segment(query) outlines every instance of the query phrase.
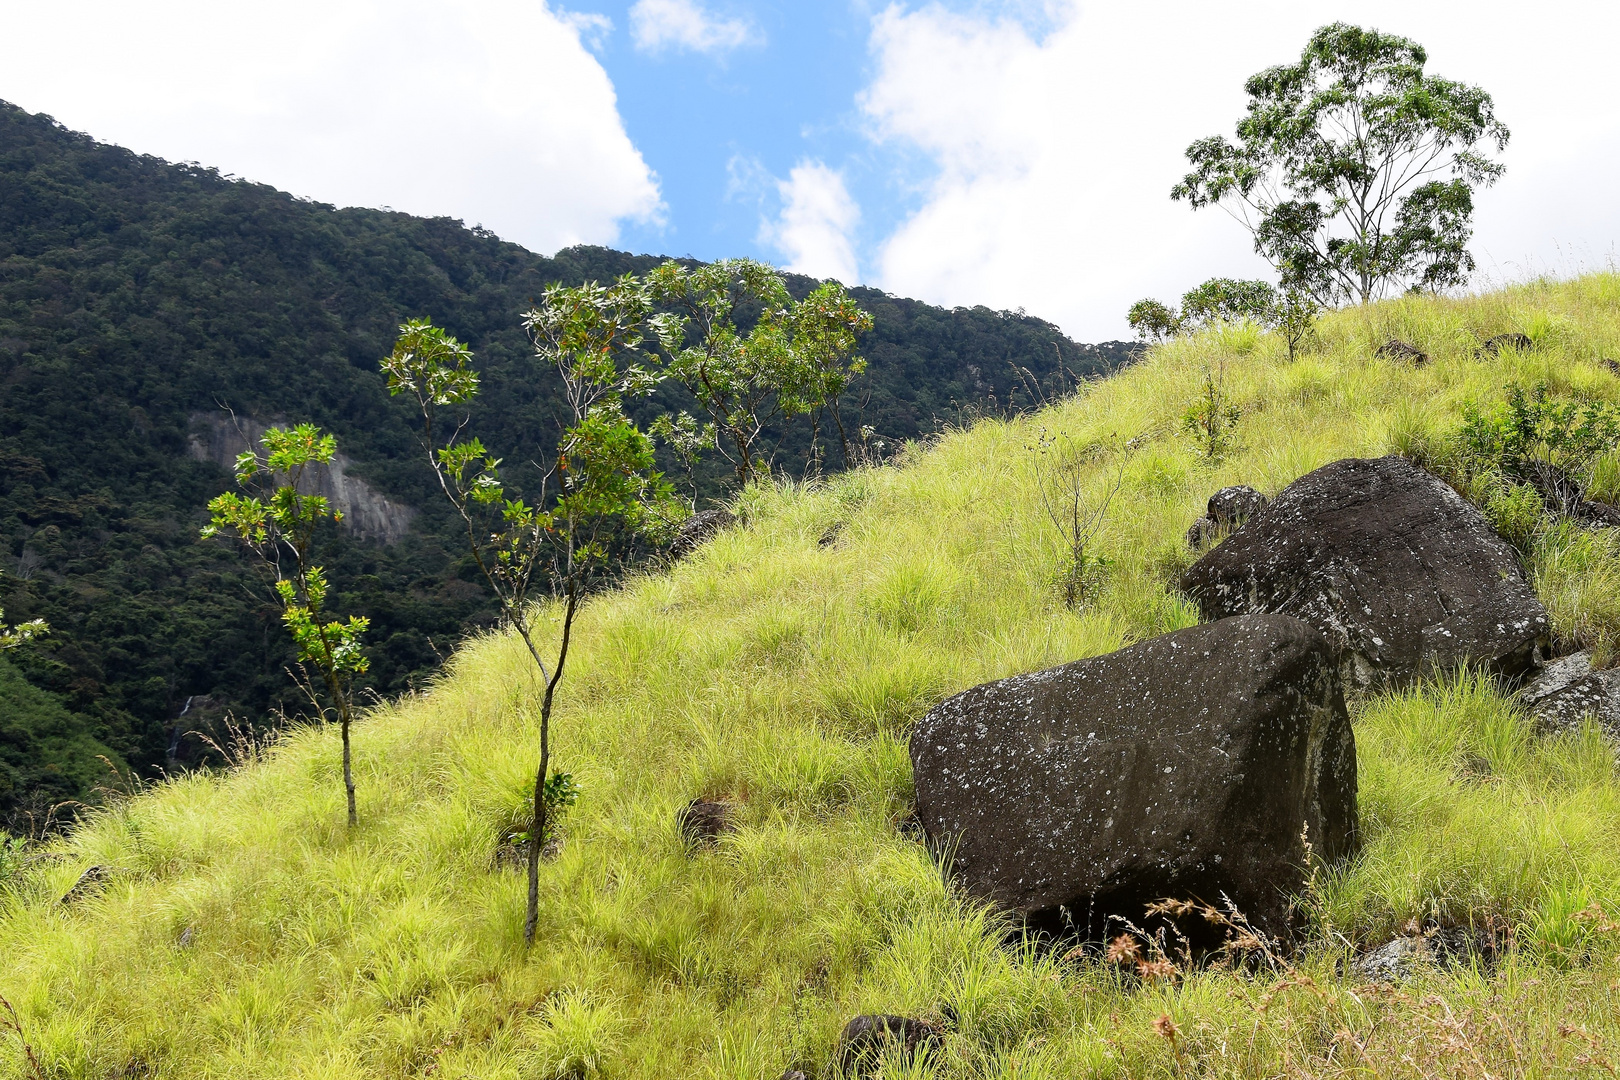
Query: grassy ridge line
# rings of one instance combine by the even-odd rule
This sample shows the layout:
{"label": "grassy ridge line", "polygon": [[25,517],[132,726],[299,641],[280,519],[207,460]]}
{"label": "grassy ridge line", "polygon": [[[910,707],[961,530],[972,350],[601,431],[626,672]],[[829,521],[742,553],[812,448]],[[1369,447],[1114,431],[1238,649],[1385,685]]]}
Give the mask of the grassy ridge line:
{"label": "grassy ridge line", "polygon": [[[1316,352],[1290,365],[1273,339],[1234,329],[1159,348],[1146,362],[1038,416],[951,433],[892,468],[856,472],[819,487],[749,491],[740,505],[749,522],[677,567],[592,601],[564,698],[558,755],[585,792],[566,824],[564,852],[542,877],[542,943],[527,959],[519,952],[522,878],[489,870],[496,834],[520,813],[534,746],[534,688],[516,642],[494,635],[468,645],[431,692],[378,709],[356,732],[361,828],[345,832],[334,734],[302,731],[266,760],[222,777],[186,776],[103,812],[62,846],[63,862],[21,883],[0,920],[0,983],[41,1057],[63,1076],[542,1076],[600,1068],[612,1076],[774,1077],[788,1064],[823,1065],[840,1024],[856,1011],[928,1012],[949,1001],[961,1022],[935,1072],[942,1076],[1146,1075],[1202,1068],[1214,1075],[1341,1074],[1421,1075],[1472,1060],[1534,1076],[1600,1051],[1556,1028],[1574,1024],[1620,1046],[1615,941],[1573,913],[1620,893],[1620,797],[1611,748],[1596,731],[1544,741],[1487,685],[1464,679],[1374,701],[1357,715],[1366,854],[1324,886],[1323,913],[1349,939],[1373,939],[1416,917],[1495,918],[1518,927],[1523,947],[1496,977],[1437,975],[1406,992],[1370,995],[1338,980],[1324,951],[1290,985],[1207,972],[1179,986],[1129,990],[1107,972],[1012,947],[946,888],[922,851],[895,829],[912,794],[904,738],[912,720],[940,697],[986,679],[1099,653],[1195,620],[1165,585],[1189,558],[1179,538],[1213,488],[1242,481],[1270,492],[1331,459],[1441,441],[1463,400],[1495,400],[1512,379],[1620,401],[1620,382],[1595,361],[1620,351],[1620,277],[1602,275],[1460,301],[1402,300],[1328,318]],[[1103,538],[1112,581],[1092,610],[1071,615],[1056,601],[1057,547],[1040,511],[1028,449],[1043,429],[1087,439],[1138,438]],[[1240,419],[1236,449],[1218,464],[1200,459],[1178,428],[1209,363],[1223,360]],[[674,829],[674,810],[698,793],[742,799],[746,827],[717,853],[687,859]],[[53,903],[92,862],[116,868],[104,894],[65,913]],[[1472,355],[1481,336],[1529,328],[1539,350],[1482,362]],[[1549,602],[1565,626],[1590,616],[1596,603],[1568,573]],[[1375,345],[1394,335],[1418,342],[1435,360],[1416,370],[1372,358]],[[19,1045],[0,1038],[0,1074],[23,1067]],[[1467,780],[1458,766],[1468,754],[1490,763],[1489,780]]]}

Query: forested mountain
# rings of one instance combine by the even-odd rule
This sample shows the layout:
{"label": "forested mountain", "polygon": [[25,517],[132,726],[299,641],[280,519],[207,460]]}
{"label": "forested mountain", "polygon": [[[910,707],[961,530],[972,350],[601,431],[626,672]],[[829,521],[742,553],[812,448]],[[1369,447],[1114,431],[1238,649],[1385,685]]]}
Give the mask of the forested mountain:
{"label": "forested mountain", "polygon": [[[341,592],[336,608],[372,618],[373,687],[385,695],[421,679],[464,631],[490,615],[416,449],[404,404],[389,399],[377,368],[403,318],[428,315],[473,347],[485,387],[472,418],[482,438],[510,462],[540,461],[556,436],[554,375],[536,364],[518,318],[549,282],[577,283],[652,268],[660,259],[586,246],[545,258],[454,220],[322,205],[192,165],[176,165],[107,145],[0,102],[0,571],[0,601],[10,619],[47,618],[53,635],[0,663],[0,821],[66,799],[88,798],[106,759],[144,773],[198,759],[199,744],[184,734],[228,710],[261,717],[289,696],[285,635],[249,568],[226,545],[198,540],[207,500],[230,484],[217,440],[228,407],[242,423],[310,419],[336,433],[349,472],[376,501],[403,508],[393,542],[347,534],[329,535],[323,555]],[[1133,358],[1134,345],[1080,346],[1040,319],[982,308],[946,310],[864,288],[852,290],[876,321],[861,345],[871,369],[843,406],[890,440],[917,439],[960,412],[999,412],[1028,403],[1027,381],[1096,376]],[[797,428],[780,433],[784,467],[799,470],[806,437]],[[646,417],[684,404],[667,387],[646,404]],[[719,495],[718,470],[709,471],[704,494]],[[796,296],[814,283],[794,278]]]}

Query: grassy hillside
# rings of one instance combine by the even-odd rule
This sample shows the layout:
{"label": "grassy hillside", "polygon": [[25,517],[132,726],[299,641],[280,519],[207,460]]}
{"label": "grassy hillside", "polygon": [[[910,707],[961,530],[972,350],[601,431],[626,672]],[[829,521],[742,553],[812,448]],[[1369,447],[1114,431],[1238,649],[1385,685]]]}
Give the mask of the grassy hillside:
{"label": "grassy hillside", "polygon": [[[1620,934],[1588,907],[1620,898],[1620,787],[1612,744],[1597,729],[1546,739],[1490,683],[1462,675],[1356,706],[1365,852],[1309,897],[1319,936],[1295,969],[1249,976],[1216,969],[1137,987],[1098,961],[1032,947],[951,890],[903,825],[911,796],[906,731],[932,702],[977,682],[1113,649],[1196,619],[1169,584],[1191,558],[1180,538],[1215,487],[1245,481],[1271,493],[1331,459],[1401,450],[1444,461],[1463,403],[1499,401],[1511,382],[1620,403],[1620,380],[1600,359],[1620,353],[1620,276],[1604,275],[1459,301],[1401,300],[1329,317],[1312,352],[1291,363],[1275,339],[1235,329],[1157,348],[1145,362],[1035,416],[953,432],[890,467],[854,472],[808,489],[749,490],[739,502],[747,521],[682,564],[590,602],[562,701],[557,752],[584,792],[564,823],[562,855],[543,867],[540,944],[521,951],[522,875],[491,868],[498,835],[520,818],[534,754],[536,689],[513,637],[489,636],[465,646],[433,689],[374,710],[356,734],[361,826],[345,831],[335,733],[305,730],[230,774],[186,776],[105,809],[11,881],[0,921],[0,984],[48,1075],[70,1077],[776,1077],[790,1064],[825,1077],[838,1028],[859,1011],[958,1017],[943,1056],[889,1076],[1598,1075],[1620,1056]],[[1038,502],[1031,449],[1045,433],[1108,442],[1091,482],[1124,465],[1102,544],[1111,561],[1092,603],[1076,614],[1060,603],[1058,545]],[[1614,591],[1589,587],[1620,566],[1614,540],[1545,521],[1526,533],[1527,554],[1563,636],[1576,643],[1612,632]],[[1360,987],[1336,973],[1348,949],[1431,923],[1490,925],[1512,942],[1495,971],[1437,972],[1395,990]],[[1217,462],[1200,456],[1181,424],[1208,371],[1221,369],[1240,417],[1231,450]],[[716,851],[688,856],[674,827],[677,808],[698,794],[739,800],[745,827]],[[66,909],[55,902],[92,863],[111,868],[105,890]],[[1531,333],[1536,349],[1476,359],[1480,339],[1510,329]],[[1374,357],[1376,344],[1398,335],[1434,356],[1418,369]],[[0,1037],[0,1073],[26,1075],[20,1042]]]}
{"label": "grassy hillside", "polygon": [[[226,405],[247,417],[314,421],[336,434],[357,475],[396,502],[421,510],[406,537],[386,547],[337,534],[322,544],[338,610],[369,616],[370,685],[387,695],[421,683],[466,629],[494,618],[460,549],[460,524],[445,505],[413,437],[414,414],[388,395],[377,368],[405,318],[429,316],[474,348],[484,389],[473,409],[473,428],[509,466],[510,481],[533,492],[531,461],[550,460],[561,399],[556,372],[536,362],[519,318],[550,283],[602,280],[655,267],[662,259],[593,247],[569,248],[548,259],[458,221],[320,204],[192,165],[178,165],[106,145],[0,101],[0,571],[0,602],[15,619],[46,618],[54,634],[15,665],[31,687],[53,696],[75,731],[72,746],[95,744],[143,776],[198,762],[205,748],[174,722],[193,695],[248,716],[300,703],[283,671],[293,657],[275,605],[233,549],[197,539],[208,500],[232,484],[226,468],[188,456],[188,440]],[[870,374],[846,396],[842,412],[899,441],[933,431],[934,419],[969,407],[991,412],[1030,401],[1014,362],[1048,388],[1061,367],[1071,376],[1097,375],[1135,355],[1132,345],[1080,346],[1040,319],[982,308],[946,310],[868,289],[854,290],[876,323],[861,342]],[[35,782],[49,767],[68,777],[103,767],[85,756],[24,756],[0,792],[0,824],[68,798],[94,799],[92,787]],[[669,382],[640,406],[640,421],[667,410],[694,407]],[[783,430],[782,463],[803,463],[809,425]],[[0,680],[0,712],[34,710],[11,692],[15,681]],[[717,495],[726,466],[711,454],[703,496]],[[796,276],[790,287],[802,297],[815,283]]]}

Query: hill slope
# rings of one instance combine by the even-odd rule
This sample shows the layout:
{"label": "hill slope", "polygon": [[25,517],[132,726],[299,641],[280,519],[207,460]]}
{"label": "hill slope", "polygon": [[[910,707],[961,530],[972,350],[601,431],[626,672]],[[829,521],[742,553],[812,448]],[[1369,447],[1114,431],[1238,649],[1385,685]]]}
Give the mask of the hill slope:
{"label": "hill slope", "polygon": [[[1620,1046],[1620,942],[1609,918],[1620,890],[1620,788],[1613,741],[1597,728],[1545,737],[1489,682],[1463,676],[1355,705],[1365,850],[1311,899],[1319,935],[1296,969],[1243,975],[1217,969],[1142,987],[1098,961],[1022,944],[952,891],[902,825],[911,796],[905,737],[912,721],[941,697],[982,680],[1098,653],[1193,621],[1194,613],[1167,585],[1190,557],[1180,538],[1212,488],[1244,481],[1269,492],[1340,456],[1444,450],[1465,402],[1492,403],[1514,382],[1589,401],[1620,402],[1620,379],[1598,360],[1620,340],[1620,277],[1609,275],[1461,301],[1405,300],[1329,318],[1314,352],[1290,364],[1277,340],[1236,329],[1156,349],[1145,362],[1039,415],[951,432],[892,466],[855,471],[813,487],[747,491],[738,506],[748,521],[670,571],[640,578],[589,602],[557,729],[559,759],[583,788],[559,858],[543,867],[540,944],[521,951],[522,876],[493,867],[498,836],[520,818],[534,754],[534,685],[515,639],[491,635],[465,646],[433,688],[373,711],[356,732],[361,826],[345,832],[335,734],[305,729],[227,775],[190,775],[109,807],[24,870],[14,860],[0,920],[0,987],[50,1075],[292,1077],[778,1076],[789,1065],[826,1077],[837,1030],[856,1012],[956,1017],[940,1059],[890,1076],[1564,1075]],[[1037,500],[1030,448],[1043,435],[1131,439],[1101,545],[1112,562],[1092,604],[1076,614],[1058,602],[1056,543]],[[1618,625],[1612,592],[1589,587],[1620,571],[1614,537],[1544,520],[1528,558],[1563,639],[1572,644]],[[1432,971],[1405,988],[1370,992],[1339,973],[1344,946],[1374,944],[1407,923],[1491,927],[1506,945],[1494,970]],[[1209,370],[1220,371],[1241,414],[1231,452],[1215,463],[1197,455],[1180,422]],[[744,827],[716,851],[688,856],[675,832],[675,810],[703,793],[740,801]],[[1537,348],[1479,360],[1473,342],[1524,326],[1536,331]],[[1392,335],[1419,343],[1435,360],[1416,369],[1373,356]],[[64,909],[57,901],[90,864],[107,868],[107,885]],[[23,1074],[21,1043],[0,1036],[0,1068]]]}
{"label": "hill slope", "polygon": [[[600,279],[652,267],[659,260],[598,248],[574,248],[547,259],[452,220],[327,206],[105,145],[0,102],[0,566],[5,609],[15,618],[46,617],[56,632],[19,665],[31,684],[57,698],[79,735],[61,746],[101,745],[143,774],[195,760],[200,744],[180,737],[227,707],[258,718],[288,694],[288,648],[273,607],[253,598],[243,564],[224,546],[197,542],[205,502],[229,484],[225,447],[202,445],[227,405],[243,418],[313,420],[335,432],[356,476],[396,504],[421,511],[400,543],[383,545],[335,535],[325,556],[339,590],[338,607],[371,617],[374,687],[390,694],[422,681],[463,632],[491,613],[479,590],[463,582],[458,541],[411,438],[408,412],[388,398],[376,368],[404,317],[428,315],[473,345],[486,390],[473,418],[486,442],[511,463],[544,459],[555,430],[556,375],[535,365],[518,317],[549,282]],[[845,405],[892,439],[915,438],[961,407],[993,412],[1019,399],[1015,361],[1046,381],[1060,369],[1092,376],[1131,358],[1132,345],[1079,346],[1042,320],[979,308],[950,310],[857,289],[877,324],[863,343],[872,374]],[[82,754],[61,761],[0,759],[0,822],[35,804],[92,794],[87,786],[39,786],[39,771],[52,764],[73,777],[103,766]],[[653,413],[685,404],[667,392],[646,406]],[[788,452],[806,440],[790,430]]]}

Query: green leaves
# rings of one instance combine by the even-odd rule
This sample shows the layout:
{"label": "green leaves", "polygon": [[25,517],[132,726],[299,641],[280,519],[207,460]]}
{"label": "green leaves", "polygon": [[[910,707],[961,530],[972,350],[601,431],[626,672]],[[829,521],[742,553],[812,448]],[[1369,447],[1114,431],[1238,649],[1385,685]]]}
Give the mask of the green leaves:
{"label": "green leaves", "polygon": [[479,378],[470,368],[472,352],[427,319],[412,319],[402,325],[393,353],[382,361],[382,369],[387,378],[389,394],[411,393],[426,405],[443,406],[469,401],[477,392]]}
{"label": "green leaves", "polygon": [[1505,149],[1510,132],[1495,116],[1491,97],[1480,88],[1425,74],[1426,50],[1409,39],[1338,23],[1316,30],[1296,64],[1273,67],[1247,80],[1248,113],[1237,125],[1235,143],[1216,135],[1192,143],[1186,153],[1192,169],[1170,194],[1196,208],[1226,202],[1241,203],[1240,215],[1255,237],[1255,249],[1278,269],[1284,287],[1304,292],[1326,306],[1343,299],[1366,302],[1398,284],[1431,291],[1462,285],[1475,265],[1465,246],[1471,235],[1472,191],[1495,182],[1504,169],[1480,148]]}
{"label": "green leaves", "polygon": [[[715,431],[714,446],[733,467],[740,485],[769,472],[769,463],[758,460],[754,446],[770,421],[816,412],[831,405],[865,367],[865,360],[853,355],[859,335],[872,327],[871,319],[837,282],[825,282],[800,301],[792,301],[782,276],[770,265],[736,258],[688,270],[676,262],[665,263],[647,276],[648,291],[654,301],[670,309],[648,320],[662,348],[669,354],[666,372],[684,385],[709,415]],[[758,316],[745,334],[736,326],[739,309]]]}
{"label": "green leaves", "polygon": [[257,556],[272,578],[272,591],[283,608],[283,621],[294,639],[300,662],[311,664],[320,672],[345,723],[349,712],[349,679],[368,670],[369,664],[361,649],[361,639],[370,622],[358,616],[341,622],[325,613],[328,585],[323,569],[311,562],[312,548],[317,531],[324,522],[342,519],[326,497],[311,492],[316,480],[311,467],[331,462],[336,453],[336,439],[308,422],[286,430],[270,428],[261,438],[262,451],[249,450],[237,458],[235,476],[245,492],[224,492],[209,502],[210,522],[201,530],[203,538],[232,537]]}

